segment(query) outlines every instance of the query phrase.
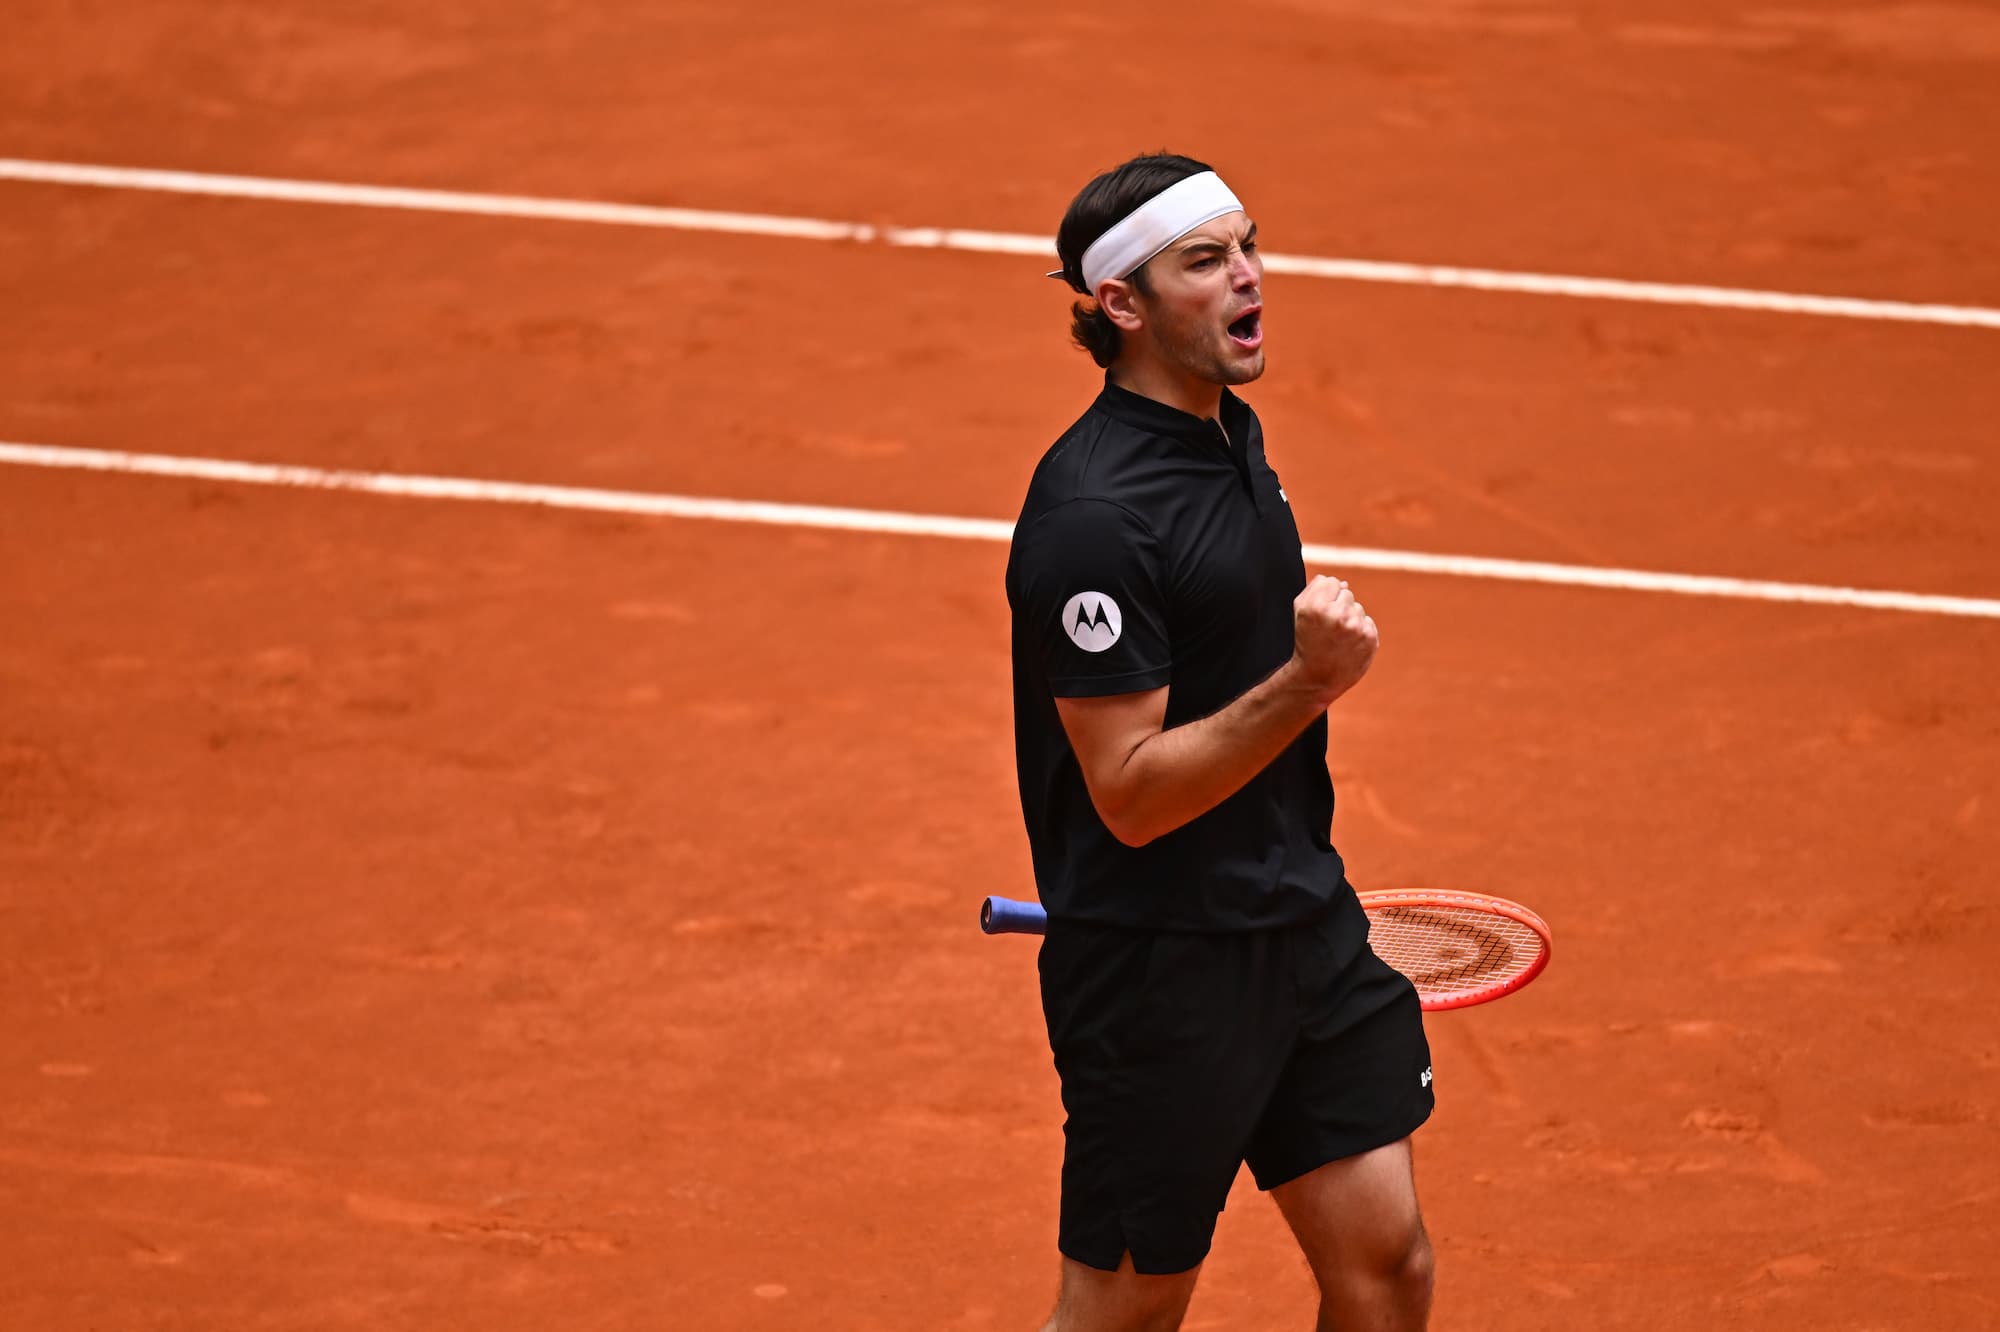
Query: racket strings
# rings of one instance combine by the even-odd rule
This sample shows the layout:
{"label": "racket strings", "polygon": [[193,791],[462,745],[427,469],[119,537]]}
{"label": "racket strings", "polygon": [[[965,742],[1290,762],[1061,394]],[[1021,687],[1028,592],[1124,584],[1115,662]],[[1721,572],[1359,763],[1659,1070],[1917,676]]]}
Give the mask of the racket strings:
{"label": "racket strings", "polygon": [[1545,946],[1540,935],[1525,923],[1487,911],[1446,906],[1378,907],[1370,911],[1370,944],[1380,958],[1409,978],[1425,999],[1457,997],[1501,985],[1525,972],[1537,959]]}

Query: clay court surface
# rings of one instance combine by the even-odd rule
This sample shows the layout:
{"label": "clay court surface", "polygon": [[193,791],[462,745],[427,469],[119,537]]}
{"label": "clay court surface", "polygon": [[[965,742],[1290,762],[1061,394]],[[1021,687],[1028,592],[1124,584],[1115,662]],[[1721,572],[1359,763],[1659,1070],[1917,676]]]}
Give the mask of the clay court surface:
{"label": "clay court surface", "polygon": [[[1060,1108],[1036,1001],[1033,942],[977,935],[976,902],[1031,889],[1011,766],[1002,544],[572,512],[6,466],[0,490],[0,1326],[24,1329],[1022,1329],[1052,1296]],[[1048,233],[1077,183],[1162,143],[1213,160],[1251,204],[1269,250],[1959,304],[2000,305],[2000,16],[1988,5],[1457,4],[761,6],[199,4],[31,7],[0,50],[0,156]],[[1420,1188],[1440,1259],[1437,1329],[1975,1329],[2000,1325],[1999,954],[2000,620],[1373,572],[1353,576],[1385,634],[1375,673],[1334,712],[1335,835],[1361,887],[1446,886],[1520,897],[1555,926],[1555,964],[1519,997],[1430,1020],[1441,1108],[1417,1141]],[[1094,392],[1095,370],[1063,345],[1064,295],[1031,258],[0,182],[0,441],[1010,519],[1036,456]],[[1307,541],[1986,597],[2000,595],[2000,331],[1272,277],[1269,375],[1251,390]],[[1272,1207],[1243,1182],[1225,1214],[1189,1328],[1307,1327],[1311,1284]]]}

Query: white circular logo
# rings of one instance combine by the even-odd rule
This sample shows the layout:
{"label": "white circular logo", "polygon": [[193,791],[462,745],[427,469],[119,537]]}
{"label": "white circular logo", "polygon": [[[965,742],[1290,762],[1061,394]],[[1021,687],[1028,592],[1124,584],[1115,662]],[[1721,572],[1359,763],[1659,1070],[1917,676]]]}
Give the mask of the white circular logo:
{"label": "white circular logo", "polygon": [[1063,609],[1062,620],[1065,631],[1072,642],[1085,651],[1094,653],[1105,651],[1118,641],[1122,628],[1122,615],[1115,601],[1101,592],[1087,591],[1071,597]]}

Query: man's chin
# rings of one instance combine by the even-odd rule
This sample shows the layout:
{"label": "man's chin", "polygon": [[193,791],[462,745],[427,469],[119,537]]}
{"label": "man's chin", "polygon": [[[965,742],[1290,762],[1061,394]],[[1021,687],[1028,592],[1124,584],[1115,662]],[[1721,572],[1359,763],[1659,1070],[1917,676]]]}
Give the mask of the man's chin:
{"label": "man's chin", "polygon": [[1220,382],[1231,386],[1252,383],[1264,373],[1266,366],[1265,354],[1261,348],[1249,355],[1232,356],[1224,366],[1225,376]]}

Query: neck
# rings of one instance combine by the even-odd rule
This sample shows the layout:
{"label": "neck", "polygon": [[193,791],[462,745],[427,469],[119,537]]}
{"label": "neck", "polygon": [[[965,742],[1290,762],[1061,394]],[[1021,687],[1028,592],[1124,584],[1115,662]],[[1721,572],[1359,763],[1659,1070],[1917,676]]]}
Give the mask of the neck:
{"label": "neck", "polygon": [[1123,358],[1110,369],[1110,380],[1119,387],[1203,419],[1218,418],[1223,386],[1188,374],[1152,358]]}

